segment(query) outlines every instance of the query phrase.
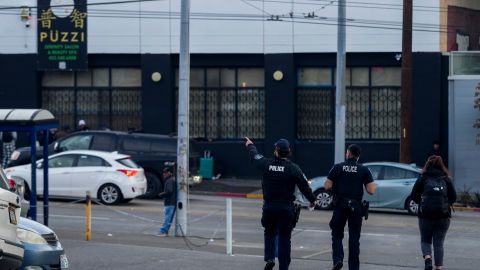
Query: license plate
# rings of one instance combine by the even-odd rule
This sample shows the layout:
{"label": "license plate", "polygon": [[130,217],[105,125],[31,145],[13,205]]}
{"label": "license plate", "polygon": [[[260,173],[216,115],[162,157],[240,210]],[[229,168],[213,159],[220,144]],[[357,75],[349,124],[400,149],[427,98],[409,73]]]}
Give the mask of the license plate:
{"label": "license plate", "polygon": [[67,269],[69,265],[67,257],[65,254],[61,254],[63,255],[60,255],[60,259],[61,269]]}
{"label": "license plate", "polygon": [[9,217],[11,225],[12,224],[17,225],[17,221],[15,212],[15,208],[13,207],[9,207],[8,209],[9,213]]}

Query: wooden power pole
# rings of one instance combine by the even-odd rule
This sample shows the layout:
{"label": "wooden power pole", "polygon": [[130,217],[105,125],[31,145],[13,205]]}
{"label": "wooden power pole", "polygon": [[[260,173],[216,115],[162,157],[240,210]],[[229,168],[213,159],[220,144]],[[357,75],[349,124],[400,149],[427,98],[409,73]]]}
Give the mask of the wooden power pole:
{"label": "wooden power pole", "polygon": [[400,151],[400,162],[405,163],[411,163],[412,160],[411,155],[411,124],[412,116],[411,118],[412,102],[412,26],[413,0],[403,0],[402,48],[401,80],[402,89],[401,90],[401,128]]}

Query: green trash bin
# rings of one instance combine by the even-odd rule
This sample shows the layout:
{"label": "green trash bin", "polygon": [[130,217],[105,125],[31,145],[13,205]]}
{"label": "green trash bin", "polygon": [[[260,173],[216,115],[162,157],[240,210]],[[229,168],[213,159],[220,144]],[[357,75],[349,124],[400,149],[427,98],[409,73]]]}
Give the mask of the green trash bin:
{"label": "green trash bin", "polygon": [[202,157],[204,158],[200,158],[200,176],[204,179],[212,179],[213,177],[213,157]]}

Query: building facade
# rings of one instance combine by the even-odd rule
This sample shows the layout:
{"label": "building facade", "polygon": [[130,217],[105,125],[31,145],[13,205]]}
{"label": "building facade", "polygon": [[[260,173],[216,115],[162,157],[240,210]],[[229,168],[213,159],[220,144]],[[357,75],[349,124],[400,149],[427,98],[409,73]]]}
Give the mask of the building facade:
{"label": "building facade", "polygon": [[[292,159],[301,165],[308,177],[326,174],[333,163],[336,47],[336,1],[234,0],[227,5],[222,0],[192,1],[190,34],[191,38],[190,136],[196,140],[196,151],[211,150],[222,175],[244,177],[254,175],[242,143],[245,136],[250,136],[267,155],[273,151],[273,143],[280,137],[292,141],[294,153]],[[65,125],[73,126],[83,118],[92,129],[106,127],[117,130],[140,130],[151,133],[171,134],[176,132],[180,0],[118,3],[110,0],[88,0],[88,67],[81,70],[39,70],[37,56],[38,18],[35,0],[25,0],[21,8],[15,0],[7,0],[2,3],[0,34],[0,108],[44,108],[49,110]],[[347,61],[346,84],[347,114],[346,133],[347,143],[359,143],[364,149],[363,161],[398,161],[400,132],[401,48],[402,7],[396,0],[382,0],[375,3],[347,3]],[[448,143],[447,120],[448,57],[442,55],[450,41],[446,42],[442,22],[445,18],[445,3],[429,0],[414,8],[413,45],[413,137],[412,144],[413,162],[422,164],[433,140],[441,140],[445,147]],[[26,20],[21,17],[22,9],[30,13]],[[448,13],[455,8],[447,5]]]}

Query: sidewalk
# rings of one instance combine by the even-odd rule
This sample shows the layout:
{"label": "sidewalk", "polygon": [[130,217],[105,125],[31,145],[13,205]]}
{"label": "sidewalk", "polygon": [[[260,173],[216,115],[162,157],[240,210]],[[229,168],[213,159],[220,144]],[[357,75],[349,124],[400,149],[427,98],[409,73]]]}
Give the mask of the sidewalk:
{"label": "sidewalk", "polygon": [[[227,178],[220,178],[222,179],[210,180],[203,180],[202,183],[191,187],[190,190],[191,194],[202,195],[218,196],[227,197],[236,197],[254,199],[263,199],[261,181],[260,179],[249,179]],[[480,208],[458,206],[454,206],[454,210],[460,212],[475,212],[480,213]]]}

